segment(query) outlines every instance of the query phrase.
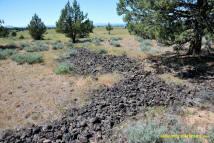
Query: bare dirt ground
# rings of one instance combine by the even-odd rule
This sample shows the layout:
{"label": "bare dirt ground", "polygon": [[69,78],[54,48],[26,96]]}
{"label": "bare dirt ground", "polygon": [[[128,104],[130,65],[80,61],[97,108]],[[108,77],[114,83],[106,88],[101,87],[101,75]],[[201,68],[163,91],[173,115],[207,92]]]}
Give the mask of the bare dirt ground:
{"label": "bare dirt ground", "polygon": [[84,93],[90,90],[94,89],[99,88],[100,85],[104,85],[111,86],[122,77],[115,73],[100,75],[97,81],[94,81],[91,77],[87,77],[71,75],[57,75],[53,72],[53,68],[46,65],[18,65],[10,60],[0,61],[0,102],[0,128],[3,129],[12,128],[21,126],[25,126],[29,124],[36,123],[41,123],[54,120],[60,117],[64,110],[70,106],[80,106],[84,103],[84,99],[89,98]]}

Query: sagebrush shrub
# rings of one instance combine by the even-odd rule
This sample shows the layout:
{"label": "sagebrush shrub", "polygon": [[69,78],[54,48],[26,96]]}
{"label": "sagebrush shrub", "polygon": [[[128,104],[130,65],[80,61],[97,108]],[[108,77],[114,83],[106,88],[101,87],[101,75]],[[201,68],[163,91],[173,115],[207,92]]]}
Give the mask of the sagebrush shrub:
{"label": "sagebrush shrub", "polygon": [[109,52],[104,48],[100,48],[99,50],[98,48],[98,53],[101,54],[105,54]]}
{"label": "sagebrush shrub", "polygon": [[66,74],[70,73],[73,67],[73,65],[69,63],[65,62],[64,63],[60,63],[55,69],[54,72],[57,74]]}
{"label": "sagebrush shrub", "polygon": [[77,50],[73,49],[69,49],[68,54],[70,56],[75,56],[77,54]]}
{"label": "sagebrush shrub", "polygon": [[74,44],[71,42],[67,42],[64,44],[68,47],[72,47]]}
{"label": "sagebrush shrub", "polygon": [[62,44],[56,44],[58,45],[54,45],[52,48],[53,50],[57,50],[65,48],[64,47],[64,45]]}
{"label": "sagebrush shrub", "polygon": [[41,46],[34,46],[32,47],[28,46],[23,49],[27,52],[34,52],[47,51],[49,50],[48,46],[44,45],[39,45]]}
{"label": "sagebrush shrub", "polygon": [[110,42],[110,46],[111,45],[115,47],[121,47],[120,43],[114,40],[111,40]]}
{"label": "sagebrush shrub", "polygon": [[17,62],[18,64],[22,64],[26,63],[31,64],[39,63],[43,62],[43,55],[39,54],[31,54],[28,53],[24,54],[13,54],[11,57],[12,60]]}
{"label": "sagebrush shrub", "polygon": [[24,36],[22,35],[20,35],[19,39],[24,39]]}
{"label": "sagebrush shrub", "polygon": [[5,50],[0,50],[0,59],[6,59],[7,57],[16,53],[16,51],[11,49],[3,49]]}
{"label": "sagebrush shrub", "polygon": [[110,40],[113,41],[118,41],[123,39],[120,37],[111,37]]}
{"label": "sagebrush shrub", "polygon": [[153,121],[145,123],[140,122],[135,125],[136,126],[131,127],[128,134],[129,134],[129,142],[132,143],[161,143],[161,140],[160,135],[164,135],[166,133],[167,129],[167,127],[165,126],[161,126],[155,122]]}
{"label": "sagebrush shrub", "polygon": [[22,47],[29,47],[31,45],[28,43],[22,42],[18,44]]}

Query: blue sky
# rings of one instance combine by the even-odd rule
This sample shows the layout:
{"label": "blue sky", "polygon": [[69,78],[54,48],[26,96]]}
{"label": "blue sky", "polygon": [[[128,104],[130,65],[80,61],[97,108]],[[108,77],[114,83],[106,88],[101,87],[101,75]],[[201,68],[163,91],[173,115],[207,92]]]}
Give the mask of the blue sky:
{"label": "blue sky", "polygon": [[[55,25],[55,24],[59,17],[62,9],[64,7],[68,0],[0,0],[0,19],[2,19],[5,21],[5,25],[20,26],[26,26],[29,22],[34,14],[35,13],[37,13],[42,20],[46,25]],[[118,16],[116,10],[116,3],[120,0],[77,0],[80,4],[82,10],[86,13],[88,13],[88,17],[95,23],[93,24],[104,24],[109,22],[113,24],[123,24],[122,17]],[[74,0],[70,0],[71,3]]]}

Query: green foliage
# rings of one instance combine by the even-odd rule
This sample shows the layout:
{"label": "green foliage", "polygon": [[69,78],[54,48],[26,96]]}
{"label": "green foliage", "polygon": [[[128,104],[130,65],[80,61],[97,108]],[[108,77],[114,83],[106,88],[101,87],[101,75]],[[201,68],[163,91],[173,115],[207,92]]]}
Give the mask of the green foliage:
{"label": "green foliage", "polygon": [[16,53],[16,51],[11,49],[7,49],[1,50],[0,48],[0,59],[6,59],[7,57],[12,55]]}
{"label": "green foliage", "polygon": [[53,45],[52,49],[55,50],[63,49],[64,47],[64,45],[62,44],[58,44],[54,46]]}
{"label": "green foliage", "polygon": [[22,47],[29,47],[31,45],[29,43],[21,42],[18,44]]}
{"label": "green foliage", "polygon": [[5,21],[0,20],[0,38],[8,37],[9,33],[9,32],[8,28],[6,28],[3,26],[4,22]]}
{"label": "green foliage", "polygon": [[16,37],[17,35],[17,34],[14,30],[11,34],[12,37]]}
{"label": "green foliage", "polygon": [[12,60],[17,62],[18,64],[22,64],[26,63],[31,64],[39,63],[43,62],[43,55],[39,54],[31,54],[28,53],[24,54],[13,54],[11,57]]}
{"label": "green foliage", "polygon": [[109,52],[104,48],[100,48],[100,50],[99,48],[97,52],[100,54],[105,54]]}
{"label": "green foliage", "polygon": [[127,56],[127,52],[125,50],[122,54],[122,56]]}
{"label": "green foliage", "polygon": [[101,45],[101,41],[102,42],[100,38],[93,38],[92,41],[95,45]]}
{"label": "green foliage", "polygon": [[108,25],[107,24],[106,29],[109,33],[110,36],[110,31],[114,30],[113,29],[113,28],[109,22]]}
{"label": "green foliage", "polygon": [[188,54],[199,54],[201,50],[201,43],[203,35],[214,35],[213,32],[214,26],[213,13],[214,5],[212,0],[120,0],[117,5],[117,10],[118,14],[124,16],[124,20],[127,24],[127,28],[131,34],[134,34],[144,38],[145,39],[155,39],[162,43],[170,45],[178,44],[179,45],[183,45],[187,43],[190,43],[189,51]]}
{"label": "green foliage", "polygon": [[157,49],[152,47],[152,41],[147,39],[144,40],[144,39],[139,40],[141,41],[141,46],[140,44],[141,51],[142,51],[147,54],[154,54],[159,52]]}
{"label": "green foliage", "polygon": [[166,126],[162,126],[153,121],[146,123],[139,123],[139,124],[135,126],[130,128],[129,133],[129,142],[132,143],[156,143],[161,142],[160,135],[164,135],[166,133],[167,129],[167,127]]}
{"label": "green foliage", "polygon": [[117,41],[122,40],[122,38],[120,37],[111,37],[110,40]]}
{"label": "green foliage", "polygon": [[32,46],[34,47],[26,46],[24,49],[25,51],[30,52],[34,52],[47,51],[49,50],[48,46],[44,45],[41,45],[37,46]]}
{"label": "green foliage", "polygon": [[10,41],[7,45],[8,48],[16,48],[17,46],[15,42],[14,41]]}
{"label": "green foliage", "polygon": [[110,45],[114,46],[115,47],[121,47],[120,43],[119,42],[114,40],[110,40]]}
{"label": "green foliage", "polygon": [[64,63],[60,63],[55,69],[54,72],[57,74],[66,74],[71,73],[71,71],[73,67],[73,65],[69,63],[65,62]]}
{"label": "green foliage", "polygon": [[93,32],[93,22],[91,21],[87,18],[87,13],[85,16],[83,13],[80,9],[80,5],[78,4],[76,0],[73,1],[72,7],[69,2],[68,2],[63,10],[62,10],[60,18],[57,22],[56,24],[56,28],[57,32],[64,33],[65,35],[73,40],[73,44],[74,43],[80,38],[83,38],[89,36],[89,34]]}
{"label": "green foliage", "polygon": [[64,44],[68,47],[72,47],[74,44],[71,42],[67,42]]}
{"label": "green foliage", "polygon": [[69,49],[68,51],[68,55],[71,56],[75,56],[77,54],[77,50],[73,49]]}
{"label": "green foliage", "polygon": [[38,40],[39,40],[43,39],[43,35],[46,31],[46,27],[39,17],[35,14],[32,18],[32,21],[31,19],[29,26],[28,24],[28,28],[29,32],[33,39]]}
{"label": "green foliage", "polygon": [[207,135],[210,136],[209,141],[211,143],[213,143],[214,141],[214,126],[209,130]]}

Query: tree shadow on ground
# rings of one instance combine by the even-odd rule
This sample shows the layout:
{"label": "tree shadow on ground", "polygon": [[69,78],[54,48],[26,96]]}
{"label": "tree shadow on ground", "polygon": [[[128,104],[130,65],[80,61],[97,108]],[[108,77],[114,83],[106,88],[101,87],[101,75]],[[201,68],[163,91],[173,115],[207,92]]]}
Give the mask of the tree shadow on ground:
{"label": "tree shadow on ground", "polygon": [[21,49],[23,48],[16,45],[3,45],[5,46],[1,45],[0,44],[0,49],[4,49],[2,50],[7,49]]}
{"label": "tree shadow on ground", "polygon": [[153,63],[153,68],[155,69],[157,74],[172,73],[177,77],[181,78],[182,79],[186,79],[205,80],[209,80],[214,79],[214,54],[195,56],[179,55],[171,52],[158,56],[154,56],[149,58],[154,64]]}

